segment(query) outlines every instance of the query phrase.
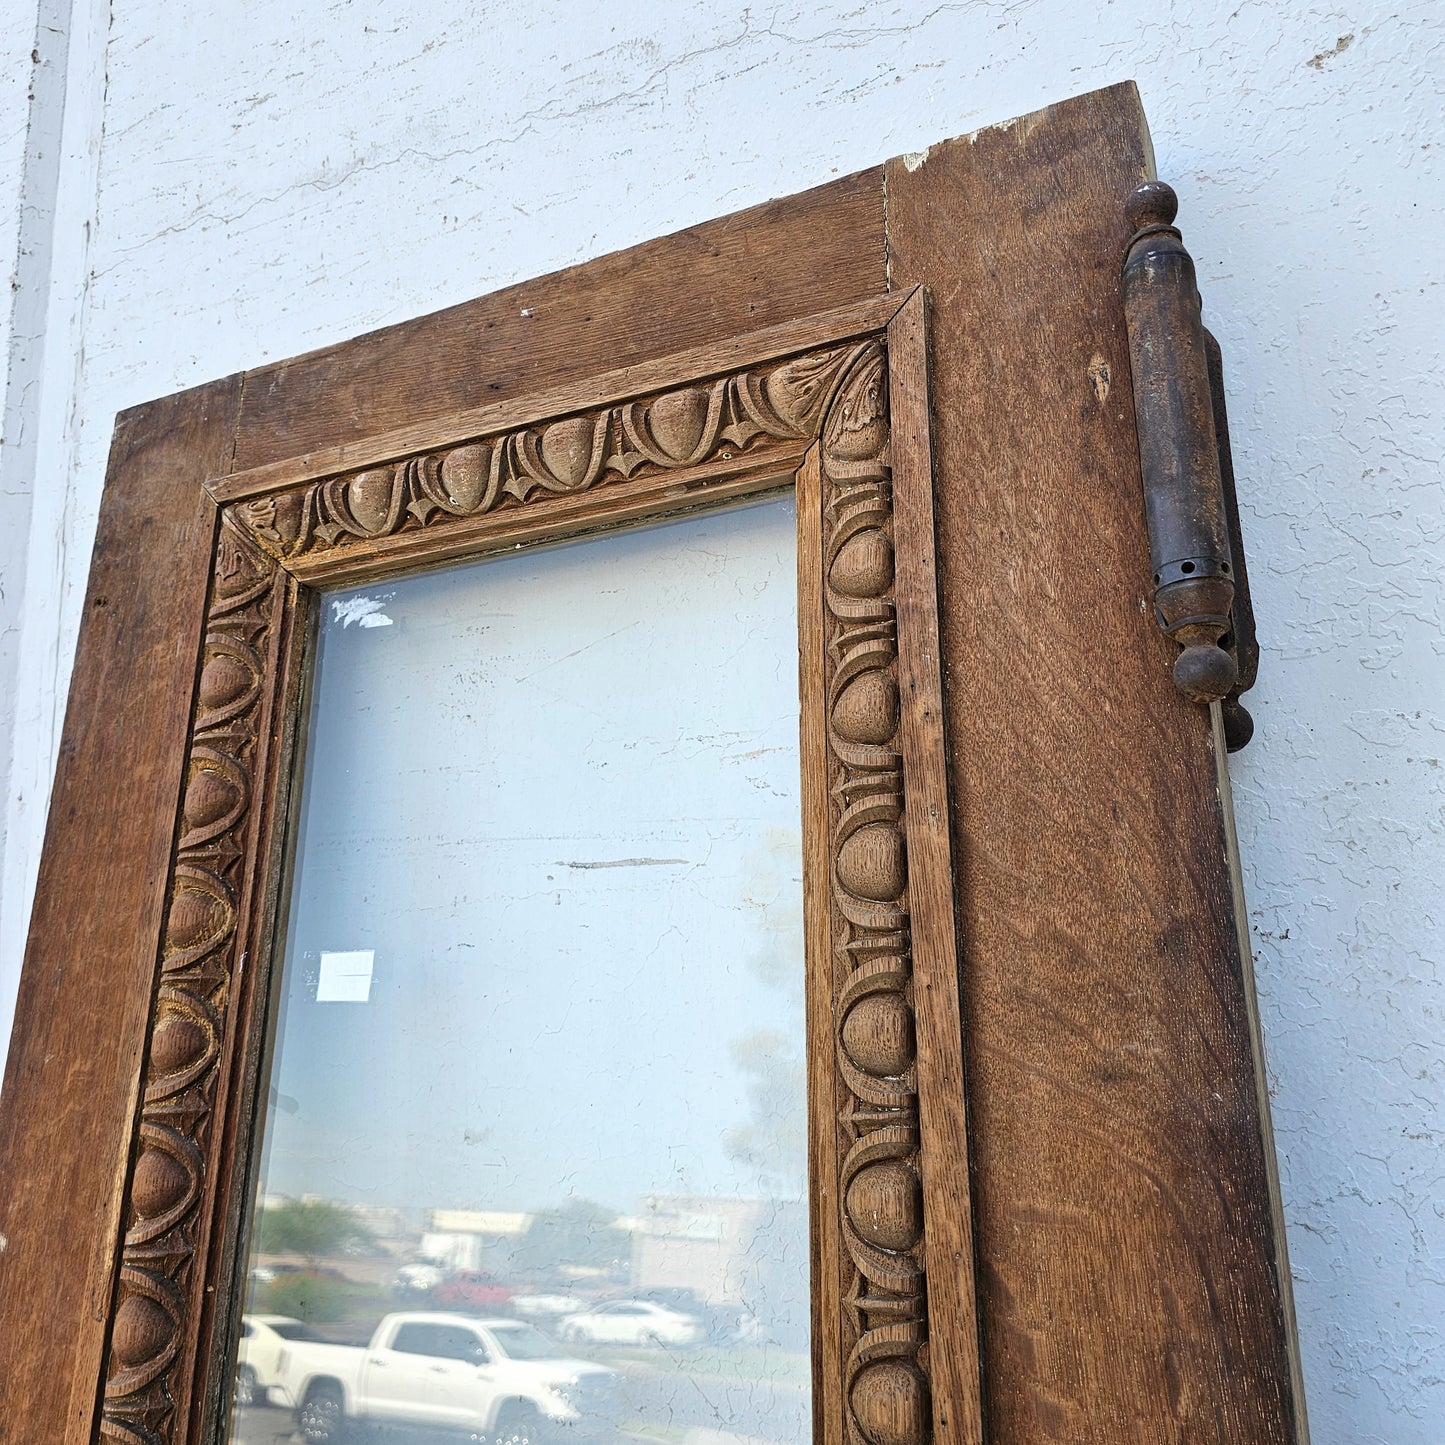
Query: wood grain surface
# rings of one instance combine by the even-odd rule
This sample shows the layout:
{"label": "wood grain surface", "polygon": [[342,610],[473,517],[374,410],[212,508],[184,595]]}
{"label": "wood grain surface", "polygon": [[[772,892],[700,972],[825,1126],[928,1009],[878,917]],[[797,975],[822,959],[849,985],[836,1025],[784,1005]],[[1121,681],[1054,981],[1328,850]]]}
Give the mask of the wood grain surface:
{"label": "wood grain surface", "polygon": [[833,1069],[833,1002],[836,992],[828,906],[831,866],[828,820],[826,697],[824,648],[822,478],[819,448],[814,445],[797,472],[800,736],[805,954],[825,964],[810,971],[805,982],[809,1102],[808,1134],[815,1445],[842,1445],[844,1410],[842,1391],[846,1351],[841,1332],[842,1308],[839,1275],[833,1264],[842,1255],[837,1188],[839,1169],[837,1116],[845,1098]]}
{"label": "wood grain surface", "polygon": [[881,171],[873,168],[783,200],[774,201],[296,359],[248,373],[234,466],[244,469],[554,387],[672,352],[818,313],[887,290]]}
{"label": "wood grain surface", "polygon": [[929,286],[944,658],[964,952],[963,982],[990,1438],[998,1442],[1274,1445],[1294,1438],[1282,1316],[1250,1039],[1207,712],[1183,702],[1170,683],[1171,652],[1142,606],[1149,575],[1119,285],[1124,197],[1153,167],[1135,88],[1126,84],[939,147],[920,165],[888,166],[890,262],[894,284]]}
{"label": "wood grain surface", "polygon": [[791,319],[585,377],[549,389],[410,421],[394,430],[320,447],[307,453],[228,473],[206,483],[213,497],[221,504],[290,487],[298,482],[376,465],[461,439],[486,436],[677,384],[679,378],[706,378],[849,337],[871,333],[888,323],[904,296],[886,293],[798,319]]}
{"label": "wood grain surface", "polygon": [[134,409],[118,419],[85,604],[0,1113],[0,1314],[7,1338],[0,1354],[0,1439],[9,1445],[89,1440],[111,1295],[121,1185],[125,1175],[153,979],[211,555],[216,508],[197,484],[207,469],[226,464],[241,395],[238,376]]}
{"label": "wood grain surface", "polygon": [[[1169,679],[1170,651],[1143,607],[1149,579],[1118,275],[1125,195],[1153,169],[1136,92],[1124,84],[847,179],[365,337],[136,409],[120,418],[102,510],[0,1120],[0,1320],[0,1443],[90,1441],[125,1179],[215,525],[203,481],[251,471],[238,490],[396,444],[393,436],[752,332],[923,285],[931,296],[930,363],[951,838],[957,917],[965,1058],[933,1061],[936,1079],[967,1073],[967,1110],[982,1316],[983,1438],[997,1445],[1284,1445],[1299,1438],[1244,969],[1225,858],[1225,824],[1206,714],[1180,700]],[[972,1290],[963,1259],[930,1289],[962,1303]],[[963,1202],[943,1250],[967,1253]],[[822,482],[804,466],[802,496],[811,518]],[[805,691],[816,698],[824,662],[805,658]],[[936,986],[948,951],[921,961]],[[234,1225],[218,1195],[212,1218]],[[805,588],[806,616],[825,603]]]}
{"label": "wood grain surface", "polygon": [[921,1147],[920,1171],[924,1190],[931,1366],[935,1399],[934,1439],[940,1445],[980,1445],[984,1438],[967,1103],[960,1036],[959,945],[951,835],[940,647],[940,619],[924,293],[919,289],[899,312],[889,327],[894,533],[896,545],[901,748],[909,781],[906,814]]}

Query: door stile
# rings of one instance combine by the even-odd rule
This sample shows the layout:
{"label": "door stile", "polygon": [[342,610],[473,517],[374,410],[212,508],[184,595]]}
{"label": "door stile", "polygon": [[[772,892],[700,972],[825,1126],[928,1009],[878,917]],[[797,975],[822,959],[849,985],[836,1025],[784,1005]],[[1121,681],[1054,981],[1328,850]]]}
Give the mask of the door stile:
{"label": "door stile", "polygon": [[217,1183],[229,1177],[227,1115],[239,1009],[248,991],[253,953],[252,898],[266,886],[263,791],[272,771],[278,655],[287,624],[289,577],[224,518],[215,536],[204,634],[196,676],[192,723],[174,837],[170,889],[151,1008],[141,1102],[134,1129],[98,1424],[100,1440],[136,1445],[186,1438],[176,1427],[188,1414],[203,1319],[213,1292],[213,1215],[228,1204]]}

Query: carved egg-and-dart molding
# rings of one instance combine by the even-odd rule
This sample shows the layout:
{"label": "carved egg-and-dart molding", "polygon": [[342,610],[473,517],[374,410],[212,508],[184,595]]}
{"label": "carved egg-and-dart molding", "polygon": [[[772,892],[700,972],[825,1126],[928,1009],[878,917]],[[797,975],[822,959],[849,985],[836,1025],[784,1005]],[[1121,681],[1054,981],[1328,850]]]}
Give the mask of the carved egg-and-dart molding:
{"label": "carved egg-and-dart molding", "polygon": [[843,1248],[844,1436],[850,1445],[926,1445],[931,1429],[909,918],[904,769],[900,749],[886,350],[878,338],[831,347],[657,395],[470,441],[230,505],[218,541],[151,1025],[145,1093],[136,1126],[135,1160],[123,1205],[124,1245],[112,1316],[100,1437],[129,1445],[179,1445],[183,1435],[176,1404],[205,1284],[197,1259],[212,1244],[203,1210],[217,1089],[237,971],[237,930],[265,846],[253,824],[255,772],[278,683],[268,672],[282,605],[277,585],[289,560],[614,483],[651,471],[678,471],[772,444],[819,442],[822,483],[825,727],[828,772],[830,940],[835,955],[833,1012],[839,1171],[828,1192],[838,1203]]}
{"label": "carved egg-and-dart molding", "polygon": [[217,1082],[223,1052],[225,1023],[237,972],[236,943],[247,873],[255,861],[248,820],[253,801],[271,642],[280,609],[275,564],[238,530],[224,525],[218,538],[172,864],[172,880],[151,1014],[148,1055],[132,1171],[123,1210],[123,1241],[102,1406],[101,1439],[133,1445],[161,1445],[176,1438],[174,1377],[203,1284],[194,1268]]}
{"label": "carved egg-and-dart molding", "polygon": [[805,441],[816,435],[822,409],[859,347],[855,344],[819,350],[769,366],[686,386],[647,399],[616,404],[432,451],[387,465],[371,467],[237,504],[238,520],[282,560],[319,553],[352,542],[377,540],[408,528],[437,527],[559,495],[572,495],[655,473],[685,469],[763,448],[769,443]]}
{"label": "carved egg-and-dart molding", "polygon": [[833,867],[830,892],[832,944],[837,956],[834,1020],[838,1072],[850,1095],[838,1118],[842,1239],[853,1270],[844,1282],[847,1425],[849,1445],[920,1445],[931,1433],[930,1394],[923,1350],[928,1333],[923,1262],[923,1196],[917,1167],[918,1121],[908,904],[903,765],[900,750],[886,353],[874,343],[852,364],[829,411],[822,431],[824,640],[828,788]]}

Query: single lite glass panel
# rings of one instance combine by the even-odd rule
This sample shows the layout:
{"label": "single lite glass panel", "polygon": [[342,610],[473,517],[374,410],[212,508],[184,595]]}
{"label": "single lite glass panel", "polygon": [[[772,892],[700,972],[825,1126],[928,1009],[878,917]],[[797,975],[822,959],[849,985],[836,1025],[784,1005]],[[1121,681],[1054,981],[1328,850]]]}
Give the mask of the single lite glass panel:
{"label": "single lite glass panel", "polygon": [[687,1445],[809,1441],[811,1421],[794,501],[787,497],[324,597],[263,1162],[251,1232],[231,1440],[338,1439],[356,1420],[386,1421],[403,1440],[456,1430],[484,1441],[643,1439]]}

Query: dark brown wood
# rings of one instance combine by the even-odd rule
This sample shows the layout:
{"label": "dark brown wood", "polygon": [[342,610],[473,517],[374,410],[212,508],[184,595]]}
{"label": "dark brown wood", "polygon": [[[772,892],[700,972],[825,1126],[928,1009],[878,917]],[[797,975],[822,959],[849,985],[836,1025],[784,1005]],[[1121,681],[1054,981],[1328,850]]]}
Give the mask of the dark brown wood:
{"label": "dark brown wood", "polygon": [[881,170],[874,168],[783,200],[774,201],[296,359],[248,373],[234,466],[245,469],[565,384],[692,346],[704,345],[880,294],[887,289]]}
{"label": "dark brown wood", "polygon": [[[912,292],[729,342],[735,373],[711,375],[717,356],[691,351],[650,376],[662,389],[643,397],[577,389],[588,409],[489,437],[425,435],[432,450],[317,481],[302,467],[291,488],[248,494],[221,510],[191,709],[186,777],[174,833],[132,1164],[123,1186],[122,1236],[99,1423],[100,1438],[126,1445],[174,1445],[203,1438],[221,1419],[239,1217],[252,1157],[246,1121],[258,1092],[290,767],[286,764],[302,694],[297,641],[308,599],[295,574],[327,586],[379,565],[423,566],[444,555],[525,543],[706,504],[777,484],[802,464],[800,652],[804,659],[806,926],[820,1440],[862,1445],[941,1438],[976,1445],[980,1419],[975,1298],[969,1269],[968,1183],[944,771],[921,294]],[[895,532],[890,410],[895,391],[906,423],[897,449],[904,509]],[[935,1298],[924,1287],[930,1257],[945,1265]],[[860,321],[884,328],[908,302],[901,326],[858,336]],[[901,366],[889,385],[888,338],[896,336]],[[909,864],[910,817],[917,820],[917,854]]]}
{"label": "dark brown wood", "polygon": [[271,918],[257,900],[275,895],[267,860],[275,855],[266,818],[275,791],[272,753],[291,730],[277,715],[294,587],[287,575],[224,516],[215,540],[205,622],[193,689],[185,774],[169,863],[169,898],[157,948],[159,974],[151,1005],[142,1099],[121,1213],[122,1241],[103,1391],[100,1438],[125,1444],[185,1437],[183,1427],[197,1381],[192,1366],[218,1281],[230,1273],[213,1258],[213,1219],[230,1208],[217,1186],[231,1175],[225,1118],[233,1102],[242,1006]]}
{"label": "dark brown wood", "polygon": [[811,439],[814,416],[790,410],[817,398],[818,379],[807,374],[781,391],[778,411],[768,401],[768,389],[787,374],[786,360],[884,328],[905,298],[894,293],[551,390],[541,398],[523,398],[387,435],[380,443],[335,449],[211,482],[207,488],[218,498],[236,498],[231,507],[268,550],[302,581],[354,582],[399,567],[411,568],[596,528],[688,504],[689,496],[715,501],[789,483]]}
{"label": "dark brown wood", "polygon": [[[705,350],[679,355],[669,382],[643,398],[633,396],[634,371],[614,373],[619,391],[609,396],[593,383],[572,390],[572,415],[565,415],[568,390],[552,392],[546,421],[477,438],[472,432],[473,415],[461,416],[457,436],[392,463],[314,479],[309,470],[299,471],[288,488],[247,497],[226,509],[270,555],[301,580],[334,584],[391,566],[411,567],[615,524],[620,521],[790,483],[858,338],[887,324],[903,299],[897,296],[834,313],[831,331],[818,317]],[[725,353],[738,369],[719,376],[715,365]],[[669,374],[653,365],[647,373],[655,385]]]}
{"label": "dark brown wood", "polygon": [[1153,168],[1135,88],[1125,84],[931,150],[924,162],[888,166],[890,263],[894,284],[929,286],[945,677],[964,957],[964,999],[990,1438],[1000,1442],[1282,1442],[1295,1439],[1280,1289],[1286,1270],[1274,1232],[1208,718],[1170,686],[1171,651],[1143,606],[1149,577],[1117,263],[1125,237],[1121,201]]}
{"label": "dark brown wood", "polygon": [[[1272,1205],[1248,994],[1225,855],[1225,819],[1208,728],[1169,685],[1169,650],[1141,606],[1148,575],[1118,276],[1123,196],[1151,170],[1137,94],[1122,85],[896,163],[798,196],[126,415],[113,453],[0,1124],[0,1318],[18,1322],[0,1359],[0,1441],[91,1441],[120,1230],[147,1037],[167,1023],[154,991],[216,525],[211,488],[276,563],[317,584],[577,531],[800,477],[803,641],[809,949],[833,959],[809,987],[821,1445],[907,1445],[937,1439],[1279,1445],[1295,1440],[1282,1245]],[[669,373],[678,353],[716,355],[719,373],[779,357],[777,328],[885,297],[930,289],[941,637],[931,644],[918,298],[894,321],[895,383],[882,385],[882,346],[850,356],[806,435],[775,428],[744,467],[735,456],[653,464],[587,491],[484,507],[459,493],[430,513],[426,487],[492,425],[523,428],[702,377],[709,367]],[[178,1262],[183,1330],[138,1306],[112,1342],[142,1364],[107,1407],[113,1435],[130,1419],[196,1445],[226,1386],[202,1379],[227,1274],[264,989],[244,975],[245,948],[227,953],[201,1193]],[[242,852],[274,879],[285,741],[254,764],[262,787]],[[320,545],[250,508],[322,481]],[[290,696],[297,632],[280,628],[263,667],[268,699]],[[239,925],[263,952],[271,894],[254,881]],[[878,962],[880,1004],[854,1016],[854,960]],[[172,1406],[138,1397],[164,1354]],[[949,1040],[950,982],[961,996],[967,1049]],[[288,582],[280,595],[293,623],[307,590]],[[867,818],[848,812],[855,789],[876,789]],[[897,586],[879,537],[898,543]],[[981,1343],[985,1410],[970,1360]],[[969,1225],[982,1263],[976,1295]]]}
{"label": "dark brown wood", "polygon": [[[927,1038],[955,1057],[962,1051],[958,1014],[932,986],[940,941],[951,949],[953,925],[930,906],[938,890],[952,891],[928,832],[930,811],[947,812],[929,784],[943,775],[941,732],[930,738],[931,761],[920,758],[917,702],[937,717],[942,709],[938,675],[917,665],[936,626],[936,593],[923,587],[904,603],[899,585],[920,559],[899,562],[888,347],[873,341],[853,355],[821,427],[818,455],[820,541],[805,550],[821,560],[822,627],[808,654],[822,663],[824,813],[805,812],[805,833],[825,830],[827,951],[809,956],[809,973],[829,979],[830,1046],[813,1060],[813,1112],[833,1119],[841,1251],[821,1260],[821,1273],[837,1275],[841,1305],[835,1357],[822,1356],[823,1373],[836,1372],[844,1394],[843,1433],[849,1445],[919,1445],[931,1439],[965,1439],[954,1432],[960,1417],[978,1418],[977,1360],[948,1358],[958,1339],[976,1339],[975,1300],[944,1288],[934,1298],[927,1267],[953,1233],[949,1217],[969,1211],[966,1173],[950,1169],[959,1135],[948,1127],[950,1103],[934,1096],[942,1080],[918,1052]],[[927,445],[914,426],[902,446],[905,497],[915,503]],[[905,376],[926,387],[916,327],[900,333]],[[911,854],[914,809],[921,823],[918,856]],[[916,695],[906,724],[899,698],[907,689]],[[927,408],[922,392],[904,410],[915,418]],[[913,505],[903,533],[922,520],[923,509]],[[805,692],[812,706],[820,685],[810,677]],[[905,622],[924,636],[903,637]]]}
{"label": "dark brown wood", "polygon": [[759,470],[757,457],[731,458],[688,469],[686,479],[653,476],[575,495],[562,494],[529,508],[525,516],[511,510],[464,519],[452,527],[438,526],[421,533],[407,531],[370,539],[354,539],[342,550],[287,559],[288,569],[300,580],[318,585],[353,586],[368,580],[425,565],[435,565],[548,540],[559,540],[692,505],[710,505],[787,485],[800,462],[804,447],[784,444],[770,450],[769,467]]}
{"label": "dark brown wood", "polygon": [[[306,670],[314,623],[310,601],[293,578],[280,579],[279,618],[263,668],[269,683],[259,747],[255,760],[258,801],[248,843],[255,860],[243,899],[237,943],[244,963],[235,970],[235,984],[227,1001],[226,1054],[218,1063],[223,1080],[213,1121],[204,1222],[198,1234],[215,1261],[202,1271],[214,1282],[196,1314],[193,1350],[228,1354],[235,1350],[234,1292],[245,1288],[240,1243],[259,1165],[258,1104],[269,1077],[272,1019],[280,981],[277,950],[294,858],[287,850],[294,844],[296,826],[295,792],[297,751],[308,708],[311,678]],[[186,1440],[216,1440],[234,1391],[226,1373],[211,1370],[189,1397],[190,1424]]]}
{"label": "dark brown wood", "polygon": [[238,412],[240,379],[233,378],[126,412],[118,421],[77,648],[74,672],[0,1113],[0,1236],[0,1313],[9,1336],[0,1361],[0,1438],[7,1442],[88,1440],[95,1409],[119,1226],[118,1213],[156,961],[154,947],[167,892],[167,873],[215,524],[215,507],[197,485],[206,471],[226,465]]}

